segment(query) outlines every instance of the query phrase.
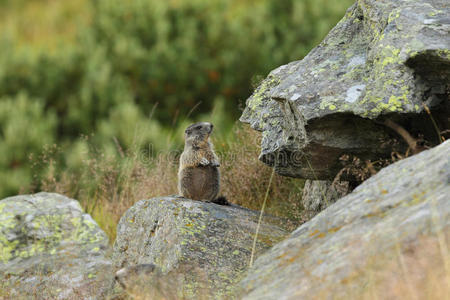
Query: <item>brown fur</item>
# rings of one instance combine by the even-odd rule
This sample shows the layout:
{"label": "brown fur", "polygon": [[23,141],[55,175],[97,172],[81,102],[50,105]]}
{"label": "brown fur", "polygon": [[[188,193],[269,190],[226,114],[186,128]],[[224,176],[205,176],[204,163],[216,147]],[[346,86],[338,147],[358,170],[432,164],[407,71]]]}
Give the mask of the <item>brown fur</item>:
{"label": "brown fur", "polygon": [[180,170],[180,182],[181,190],[183,193],[183,197],[192,199],[197,200],[206,200],[211,201],[215,199],[218,193],[219,185],[219,171],[217,167],[209,166],[198,166],[196,167],[190,167]]}
{"label": "brown fur", "polygon": [[178,184],[179,194],[183,197],[195,200],[208,201],[212,201],[216,200],[220,185],[219,161],[215,152],[212,144],[209,139],[213,127],[212,123],[204,122],[194,124],[188,127],[185,132],[185,147],[180,159],[180,165],[178,175]]}

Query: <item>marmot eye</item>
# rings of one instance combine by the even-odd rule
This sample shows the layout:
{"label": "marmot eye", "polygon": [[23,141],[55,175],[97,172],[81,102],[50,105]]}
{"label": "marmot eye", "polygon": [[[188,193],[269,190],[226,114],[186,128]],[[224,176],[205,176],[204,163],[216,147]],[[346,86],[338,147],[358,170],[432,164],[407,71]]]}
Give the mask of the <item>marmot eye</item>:
{"label": "marmot eye", "polygon": [[196,130],[200,130],[202,128],[199,124],[199,126],[195,127]]}

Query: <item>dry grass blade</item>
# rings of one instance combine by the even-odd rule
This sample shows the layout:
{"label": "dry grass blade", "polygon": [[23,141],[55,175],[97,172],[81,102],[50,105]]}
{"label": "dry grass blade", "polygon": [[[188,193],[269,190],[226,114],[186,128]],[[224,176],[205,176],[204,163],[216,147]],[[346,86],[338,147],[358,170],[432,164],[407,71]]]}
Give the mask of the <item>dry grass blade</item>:
{"label": "dry grass blade", "polygon": [[417,146],[417,140],[412,137],[404,128],[394,122],[390,120],[385,120],[384,124],[392,129],[400,135],[406,142],[410,148],[413,154],[417,154],[420,151]]}
{"label": "dry grass blade", "polygon": [[266,204],[270,189],[275,171],[275,168],[273,168],[267,189],[265,195],[262,207],[261,208],[257,226],[253,242],[250,260],[249,266],[251,267],[253,264],[255,251],[256,247],[256,243],[260,227]]}
{"label": "dry grass blade", "polygon": [[444,142],[445,140],[441,133],[437,124],[431,113],[431,112],[428,106],[424,103],[422,103],[423,106],[426,112],[429,116],[432,122],[436,132],[438,136],[439,142],[440,143]]}

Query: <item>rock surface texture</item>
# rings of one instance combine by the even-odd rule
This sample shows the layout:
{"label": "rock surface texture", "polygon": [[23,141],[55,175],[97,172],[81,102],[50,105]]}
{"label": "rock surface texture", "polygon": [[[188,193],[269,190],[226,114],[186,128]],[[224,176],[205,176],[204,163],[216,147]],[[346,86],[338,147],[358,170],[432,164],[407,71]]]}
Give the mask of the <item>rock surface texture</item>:
{"label": "rock surface texture", "polygon": [[396,132],[382,124],[388,119],[405,128],[414,137],[421,135],[432,144],[439,144],[439,138],[429,116],[425,113],[426,107],[430,108],[439,128],[449,128],[450,84],[450,9],[447,0],[359,0],[347,12],[345,16],[320,44],[302,60],[293,62],[273,70],[247,101],[241,121],[249,124],[255,129],[263,133],[260,160],[275,167],[279,174],[316,180],[333,179],[342,167],[338,160],[342,154],[355,155],[363,161],[389,157],[392,151],[406,151],[406,145]]}
{"label": "rock surface texture", "polygon": [[319,212],[338,200],[340,198],[348,194],[350,190],[349,183],[347,182],[334,182],[323,180],[324,181],[314,180],[306,180],[303,190],[302,198],[302,202],[304,209],[313,212]]}
{"label": "rock surface texture", "polygon": [[[254,211],[234,206],[226,206],[184,199],[165,197],[139,201],[124,214],[119,222],[113,257],[115,265],[119,268],[143,264],[155,264],[170,283],[171,294],[175,289],[179,297],[183,297],[195,299],[204,298],[226,299],[230,298],[234,287],[244,275],[244,271],[248,269],[253,240],[257,225],[259,213]],[[256,256],[286,236],[287,232],[275,225],[267,223],[266,217],[259,230],[259,238],[256,244]]]}
{"label": "rock surface texture", "polygon": [[[406,260],[408,255],[417,251],[414,246],[420,239],[437,237],[445,244],[445,236],[450,237],[450,140],[439,146],[388,166],[356,188],[352,193],[341,199],[301,226],[286,239],[258,258],[242,283],[243,291],[243,299],[318,299],[322,298],[345,299],[352,295],[356,300],[360,289],[368,288],[370,279],[375,275],[374,262],[384,270],[394,260]],[[424,255],[405,265],[413,271],[420,273],[421,277],[427,276],[419,262],[428,257]],[[408,280],[409,272],[397,267],[394,272],[404,274]],[[442,252],[438,252],[428,258],[442,259]],[[390,277],[386,276],[392,285],[397,283]],[[438,268],[430,270],[432,274],[438,274]],[[391,290],[382,291],[384,296]],[[442,268],[442,261],[437,265]]]}
{"label": "rock surface texture", "polygon": [[24,195],[7,198],[0,201],[0,299],[93,299],[99,297],[104,288],[108,288],[105,276],[112,271],[112,263],[104,257],[108,244],[108,239],[106,235],[89,215],[85,214],[77,201],[58,194],[46,193],[40,193],[32,195]]}

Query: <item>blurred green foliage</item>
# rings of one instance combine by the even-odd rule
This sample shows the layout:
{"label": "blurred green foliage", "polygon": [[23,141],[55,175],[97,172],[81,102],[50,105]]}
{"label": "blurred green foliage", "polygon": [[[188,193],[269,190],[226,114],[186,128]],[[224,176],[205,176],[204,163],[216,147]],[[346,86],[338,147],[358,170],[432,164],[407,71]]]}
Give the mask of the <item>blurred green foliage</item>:
{"label": "blurred green foliage", "polygon": [[24,94],[18,94],[17,96],[0,98],[0,126],[1,130],[0,153],[0,176],[1,188],[0,193],[4,194],[17,192],[24,182],[24,180],[30,180],[31,176],[31,170],[30,166],[23,165],[30,157],[31,151],[38,151],[42,149],[43,145],[54,142],[57,119],[55,114],[51,111],[45,111],[43,102],[38,99],[29,98]]}
{"label": "blurred green foliage", "polygon": [[[0,197],[17,193],[20,187],[27,188],[32,181],[30,154],[38,161],[44,145],[55,143],[60,150],[58,161],[60,168],[73,168],[74,174],[88,147],[96,146],[102,153],[119,157],[121,149],[125,151],[132,146],[147,148],[150,143],[153,151],[173,150],[180,147],[184,127],[190,122],[198,120],[212,120],[220,130],[216,133],[217,137],[225,139],[252,89],[252,79],[265,76],[271,69],[293,60],[300,59],[321,40],[342,16],[352,1],[348,0],[141,0],[90,0],[78,1],[30,0],[26,1],[0,0],[2,8],[0,26],[0,147]],[[42,163],[33,171],[38,173],[48,166]],[[89,141],[79,136],[93,134]]]}

